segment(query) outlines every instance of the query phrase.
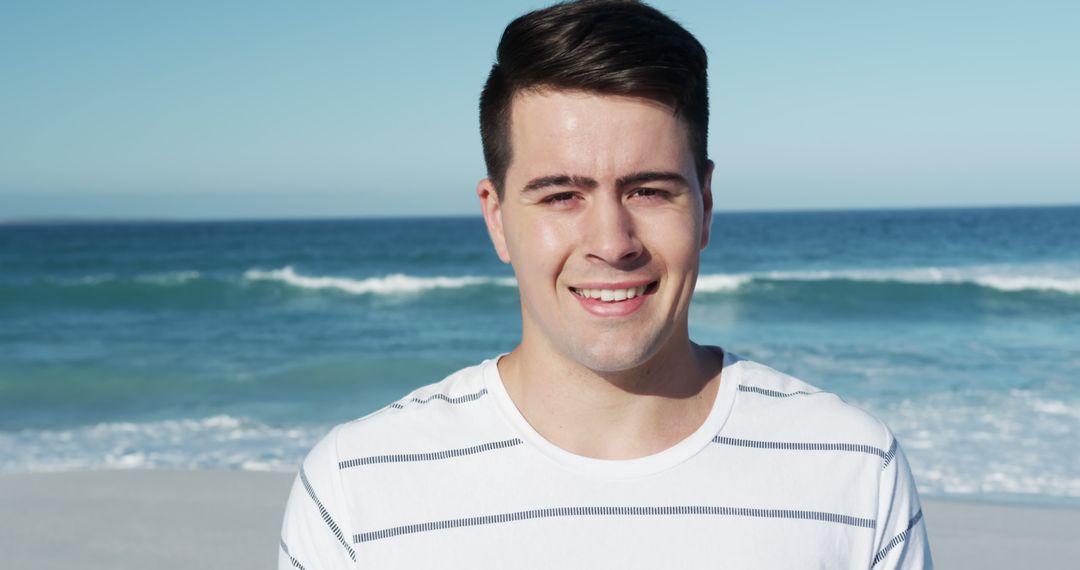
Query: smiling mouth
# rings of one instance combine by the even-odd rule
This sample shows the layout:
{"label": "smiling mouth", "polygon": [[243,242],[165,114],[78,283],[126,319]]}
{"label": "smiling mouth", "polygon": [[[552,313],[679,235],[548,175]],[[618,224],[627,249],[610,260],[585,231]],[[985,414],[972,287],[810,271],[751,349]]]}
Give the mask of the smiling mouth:
{"label": "smiling mouth", "polygon": [[570,291],[579,297],[613,303],[627,300],[640,296],[654,293],[658,287],[658,281],[654,281],[645,285],[635,287],[615,289],[589,288],[581,288],[569,287]]}

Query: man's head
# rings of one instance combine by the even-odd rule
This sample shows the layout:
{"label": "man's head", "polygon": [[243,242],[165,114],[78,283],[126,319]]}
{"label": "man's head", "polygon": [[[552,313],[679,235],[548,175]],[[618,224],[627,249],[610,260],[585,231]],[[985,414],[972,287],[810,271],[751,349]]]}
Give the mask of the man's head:
{"label": "man's head", "polygon": [[630,0],[586,0],[559,4],[521,16],[508,25],[499,44],[497,55],[480,99],[481,135],[488,175],[500,197],[503,193],[506,173],[514,155],[511,139],[511,108],[516,95],[533,90],[551,89],[648,98],[668,105],[685,124],[699,182],[703,183],[708,166],[707,149],[708,108],[707,75],[707,58],[704,48],[691,34],[664,14],[642,3]]}
{"label": "man's head", "polygon": [[482,97],[482,120],[490,174],[477,188],[487,226],[499,258],[513,265],[522,302],[522,351],[551,366],[558,361],[604,373],[621,373],[673,358],[685,358],[690,349],[686,317],[698,272],[700,250],[708,243],[711,214],[711,164],[705,156],[705,122],[707,118],[704,51],[695,39],[667,17],[640,3],[592,1],[558,5],[514,20],[504,35],[497,62]]}

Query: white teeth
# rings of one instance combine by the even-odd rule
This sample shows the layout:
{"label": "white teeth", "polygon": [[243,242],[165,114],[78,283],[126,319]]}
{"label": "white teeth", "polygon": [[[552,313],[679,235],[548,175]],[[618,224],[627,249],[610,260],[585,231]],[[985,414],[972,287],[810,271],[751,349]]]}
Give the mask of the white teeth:
{"label": "white teeth", "polygon": [[634,298],[644,294],[649,285],[637,287],[622,289],[575,289],[575,292],[579,295],[586,298],[597,299],[606,302],[616,302]]}

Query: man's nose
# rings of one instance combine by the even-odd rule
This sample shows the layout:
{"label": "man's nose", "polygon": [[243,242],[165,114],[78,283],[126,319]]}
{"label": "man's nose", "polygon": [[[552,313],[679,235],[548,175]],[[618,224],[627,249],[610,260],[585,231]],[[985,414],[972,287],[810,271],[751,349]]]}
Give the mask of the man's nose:
{"label": "man's nose", "polygon": [[619,196],[605,197],[594,202],[590,210],[590,215],[586,221],[588,225],[586,236],[586,252],[589,257],[603,261],[610,265],[614,265],[635,259],[642,253],[642,244],[637,238],[633,216]]}

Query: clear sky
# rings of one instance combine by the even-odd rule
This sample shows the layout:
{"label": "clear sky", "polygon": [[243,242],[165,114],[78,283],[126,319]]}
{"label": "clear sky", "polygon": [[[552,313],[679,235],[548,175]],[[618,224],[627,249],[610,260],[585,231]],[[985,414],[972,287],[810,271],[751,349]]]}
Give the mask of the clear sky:
{"label": "clear sky", "polygon": [[[49,1],[0,3],[0,218],[69,217],[233,218],[468,214],[476,212],[474,185],[484,174],[477,125],[477,99],[505,23],[542,2],[272,2]],[[718,165],[714,186],[718,210],[1080,204],[1080,1],[697,1],[658,0],[653,2],[695,33],[709,51],[712,110],[710,153]]]}

